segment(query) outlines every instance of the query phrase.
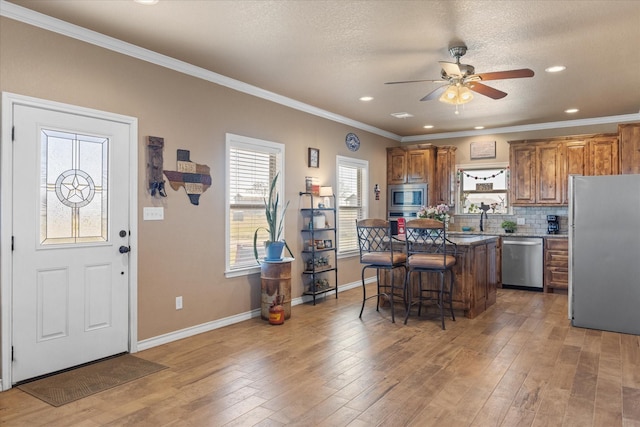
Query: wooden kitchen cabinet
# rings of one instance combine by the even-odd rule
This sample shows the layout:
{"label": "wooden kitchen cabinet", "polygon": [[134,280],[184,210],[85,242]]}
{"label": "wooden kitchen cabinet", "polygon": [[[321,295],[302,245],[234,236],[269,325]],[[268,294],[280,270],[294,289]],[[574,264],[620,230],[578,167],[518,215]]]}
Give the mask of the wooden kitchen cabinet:
{"label": "wooden kitchen cabinet", "polygon": [[510,150],[511,180],[511,204],[515,206],[548,205],[560,205],[562,201],[562,146],[557,142],[539,144],[522,141],[511,145]]}
{"label": "wooden kitchen cabinet", "polygon": [[435,184],[435,147],[421,148],[414,148],[395,147],[387,149],[387,184],[424,183]]}
{"label": "wooden kitchen cabinet", "polygon": [[535,147],[519,144],[510,146],[510,168],[511,172],[510,176],[511,196],[510,200],[512,205],[521,206],[532,205],[536,203],[535,190],[535,178],[536,164]]}
{"label": "wooden kitchen cabinet", "polygon": [[562,147],[560,143],[553,142],[536,146],[536,203],[540,205],[545,204],[558,205],[562,203],[562,195],[563,183],[562,174],[563,170],[562,165]]}
{"label": "wooden kitchen cabinet", "polygon": [[387,184],[404,184],[406,181],[407,168],[406,151],[401,148],[387,148]]}
{"label": "wooden kitchen cabinet", "polygon": [[406,183],[429,183],[433,185],[435,180],[433,178],[432,180],[434,168],[435,148],[426,149],[407,150],[407,176]]}
{"label": "wooden kitchen cabinet", "polygon": [[456,147],[446,146],[439,146],[436,152],[436,180],[433,192],[434,196],[429,203],[431,205],[445,204],[451,207],[455,206],[455,185],[456,181],[455,158]]}
{"label": "wooden kitchen cabinet", "polygon": [[614,134],[600,134],[580,136],[518,141],[510,141],[511,201],[512,206],[557,206],[568,205],[568,176],[573,175],[591,176],[596,175],[617,175],[620,169],[618,136]]}
{"label": "wooden kitchen cabinet", "polygon": [[568,288],[568,269],[569,265],[568,248],[568,238],[559,238],[545,237],[544,242],[544,291],[552,293],[556,291],[566,292]]}
{"label": "wooden kitchen cabinet", "polygon": [[605,136],[601,137],[594,137],[589,140],[589,151],[590,166],[589,175],[615,175],[619,174],[618,141],[617,136]]}
{"label": "wooden kitchen cabinet", "polygon": [[619,172],[622,174],[640,174],[640,123],[632,123],[628,124],[622,124],[618,125],[619,143],[619,152],[620,168]]}

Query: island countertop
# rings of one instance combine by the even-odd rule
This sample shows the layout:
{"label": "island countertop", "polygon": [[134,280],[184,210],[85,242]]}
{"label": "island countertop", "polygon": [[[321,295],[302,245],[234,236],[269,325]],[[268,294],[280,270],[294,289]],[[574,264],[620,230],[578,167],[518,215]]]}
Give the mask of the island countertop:
{"label": "island countertop", "polygon": [[466,234],[455,234],[447,234],[447,239],[453,243],[460,246],[473,246],[483,244],[493,241],[497,240],[500,236],[494,235],[488,235]]}

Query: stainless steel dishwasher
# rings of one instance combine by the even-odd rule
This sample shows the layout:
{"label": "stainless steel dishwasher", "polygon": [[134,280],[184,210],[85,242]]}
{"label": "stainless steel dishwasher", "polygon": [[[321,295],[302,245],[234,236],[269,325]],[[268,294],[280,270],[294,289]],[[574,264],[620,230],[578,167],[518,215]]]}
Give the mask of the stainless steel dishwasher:
{"label": "stainless steel dishwasher", "polygon": [[508,287],[536,290],[542,291],[543,286],[543,239],[534,237],[505,237],[503,239],[502,264],[502,278],[503,286]]}

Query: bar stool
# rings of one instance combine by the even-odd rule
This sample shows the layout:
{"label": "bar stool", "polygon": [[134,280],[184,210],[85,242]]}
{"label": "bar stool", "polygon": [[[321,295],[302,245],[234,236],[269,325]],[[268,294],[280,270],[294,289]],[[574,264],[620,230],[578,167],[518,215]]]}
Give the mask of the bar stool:
{"label": "bar stool", "polygon": [[[403,281],[401,285],[403,303],[406,304],[404,278],[406,277],[406,255],[400,250],[394,249],[392,238],[390,222],[382,219],[364,219],[356,222],[356,226],[360,253],[360,263],[364,265],[362,269],[362,277],[363,297],[362,306],[359,317],[362,317],[366,299],[377,298],[376,311],[379,311],[380,296],[385,296],[390,302],[392,321],[395,324],[394,300],[397,296],[395,291],[399,287],[394,284],[394,269],[399,268],[404,268]],[[376,269],[377,291],[375,295],[367,296],[365,284],[365,271],[369,268]],[[389,270],[390,284],[380,285],[380,270]]]}
{"label": "bar stool", "polygon": [[[452,298],[455,278],[453,268],[456,263],[456,256],[457,248],[456,244],[446,239],[446,228],[443,222],[433,219],[417,219],[406,222],[406,235],[407,271],[406,285],[408,289],[411,285],[411,274],[415,272],[419,273],[418,315],[420,315],[423,301],[434,301],[439,305],[442,329],[445,330],[444,311],[444,305],[448,304],[452,319],[455,321],[452,303]],[[438,273],[440,278],[437,288],[429,287],[423,288],[422,272],[433,272]],[[409,300],[405,318],[406,325],[411,307],[414,303],[412,299],[412,291],[407,291]],[[445,287],[444,275],[448,271],[450,275],[449,286]]]}

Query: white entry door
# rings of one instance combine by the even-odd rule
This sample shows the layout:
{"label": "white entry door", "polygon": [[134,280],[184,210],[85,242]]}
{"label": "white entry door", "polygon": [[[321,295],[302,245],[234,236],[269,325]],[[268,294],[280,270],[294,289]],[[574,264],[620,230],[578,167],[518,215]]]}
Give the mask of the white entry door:
{"label": "white entry door", "polygon": [[13,179],[12,324],[12,383],[17,382],[127,351],[129,344],[129,170],[130,131],[129,124],[28,105],[14,105]]}

